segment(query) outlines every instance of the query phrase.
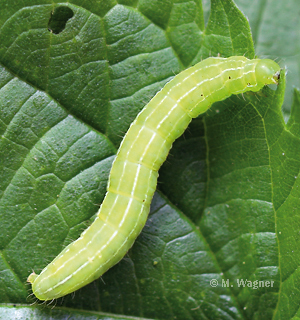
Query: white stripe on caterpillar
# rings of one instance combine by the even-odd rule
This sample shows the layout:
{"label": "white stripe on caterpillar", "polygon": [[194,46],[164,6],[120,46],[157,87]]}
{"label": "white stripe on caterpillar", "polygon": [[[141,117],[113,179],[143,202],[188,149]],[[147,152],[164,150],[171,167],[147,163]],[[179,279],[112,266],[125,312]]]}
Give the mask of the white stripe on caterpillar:
{"label": "white stripe on caterpillar", "polygon": [[213,102],[223,100],[233,94],[243,93],[247,91],[260,91],[264,85],[274,83],[278,84],[280,73],[280,67],[274,61],[267,59],[259,59],[249,60],[244,57],[234,57],[226,58],[209,58],[182,72],[164,86],[139,114],[124,137],[112,166],[105,198],[94,222],[81,234],[80,238],[69,245],[37,276],[34,272],[27,278],[32,285],[33,293],[41,300],[51,300],[65,295],[74,291],[98,278],[125,255],[144,226],[148,215],[151,201],[156,188],[158,170],[166,158],[174,140],[182,134],[192,119],[207,110]]}

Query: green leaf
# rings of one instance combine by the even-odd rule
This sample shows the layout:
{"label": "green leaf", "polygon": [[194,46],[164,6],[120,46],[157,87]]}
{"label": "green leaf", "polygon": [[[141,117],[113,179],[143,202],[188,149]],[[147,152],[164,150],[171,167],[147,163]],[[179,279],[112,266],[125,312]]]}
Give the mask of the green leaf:
{"label": "green leaf", "polygon": [[293,91],[295,87],[300,88],[300,79],[297,71],[299,67],[299,51],[298,44],[300,40],[298,31],[300,27],[300,20],[298,19],[300,12],[299,2],[296,0],[291,0],[288,5],[283,5],[283,1],[266,1],[256,0],[252,1],[236,0],[236,3],[242,11],[246,14],[249,19],[250,24],[256,49],[256,53],[259,57],[266,58],[270,58],[280,62],[281,66],[286,68],[288,73],[287,78],[285,100],[282,109],[286,121],[288,120],[291,110],[293,95]]}
{"label": "green leaf", "polygon": [[[259,1],[248,10],[258,49],[255,53],[247,19],[231,0],[212,0],[210,17],[206,25],[201,1],[195,0],[132,0],[64,1],[57,3],[45,0],[0,1],[0,281],[0,319],[183,319],[297,319],[299,312],[299,228],[300,198],[299,175],[300,93],[296,90],[289,120],[285,125],[281,111],[285,88],[285,70],[281,75],[280,85],[274,90],[265,87],[260,93],[235,96],[216,104],[203,117],[195,118],[184,135],[176,141],[166,162],[161,169],[157,192],[154,197],[146,226],[124,259],[99,279],[75,293],[55,302],[55,306],[41,308],[36,304],[26,280],[32,270],[38,273],[69,243],[77,238],[93,219],[104,196],[110,168],[119,144],[130,124],[142,108],[165,83],[182,70],[209,56],[244,55],[250,57],[270,54],[260,41],[272,33],[260,28],[260,20],[265,27],[271,16]],[[271,8],[280,8],[280,0]]]}
{"label": "green leaf", "polygon": [[[124,316],[112,315],[101,312],[92,312],[82,311],[67,309],[62,309],[54,308],[56,309],[46,308],[43,309],[30,306],[17,306],[3,306],[1,310],[1,318],[6,319],[22,320],[24,319],[28,320],[53,319],[63,319],[70,318],[70,314],[72,314],[72,319],[75,320],[128,320],[139,319],[137,318]],[[147,320],[146,317],[142,319]]]}

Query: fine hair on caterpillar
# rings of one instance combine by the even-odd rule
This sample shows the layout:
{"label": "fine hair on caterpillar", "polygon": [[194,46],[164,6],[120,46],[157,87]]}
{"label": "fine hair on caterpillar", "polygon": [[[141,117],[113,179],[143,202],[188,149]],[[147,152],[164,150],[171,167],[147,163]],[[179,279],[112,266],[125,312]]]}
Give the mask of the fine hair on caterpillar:
{"label": "fine hair on caterpillar", "polygon": [[45,267],[39,275],[33,273],[29,275],[28,280],[32,285],[33,292],[39,300],[51,300],[61,297],[78,289],[98,278],[111,267],[121,260],[133,244],[146,222],[152,198],[156,188],[159,168],[166,159],[174,141],[185,131],[192,119],[207,111],[214,102],[221,101],[234,94],[242,94],[249,91],[258,92],[265,86],[273,83],[278,84],[280,76],[280,66],[272,60],[266,59],[256,59],[250,60],[242,56],[235,56],[228,58],[210,57],[187,69],[178,74],[161,89],[140,112],[129,128],[121,143],[111,169],[107,188],[107,192],[93,223],[83,232],[79,238],[67,246],[50,264]]}

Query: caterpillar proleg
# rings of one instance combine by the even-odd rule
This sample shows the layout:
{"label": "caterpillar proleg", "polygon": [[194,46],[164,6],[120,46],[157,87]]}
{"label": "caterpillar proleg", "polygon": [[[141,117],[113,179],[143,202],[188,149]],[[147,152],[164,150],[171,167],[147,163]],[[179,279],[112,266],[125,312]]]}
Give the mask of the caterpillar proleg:
{"label": "caterpillar proleg", "polygon": [[159,168],[165,160],[173,143],[184,131],[192,119],[205,112],[214,102],[223,100],[233,94],[243,93],[249,91],[259,91],[266,85],[274,83],[278,84],[280,73],[280,67],[274,61],[267,59],[255,59],[251,60],[240,56],[235,56],[228,58],[209,58],[178,74],[159,91],[137,116],[124,137],[112,166],[109,178],[106,195],[95,220],[81,235],[78,239],[69,245],[38,275],[33,272],[27,279],[32,285],[32,289],[37,298],[41,300],[51,300],[63,296],[76,290],[98,278],[111,267],[121,260],[132,245],[144,226],[148,215],[151,201],[156,188],[158,173]]}

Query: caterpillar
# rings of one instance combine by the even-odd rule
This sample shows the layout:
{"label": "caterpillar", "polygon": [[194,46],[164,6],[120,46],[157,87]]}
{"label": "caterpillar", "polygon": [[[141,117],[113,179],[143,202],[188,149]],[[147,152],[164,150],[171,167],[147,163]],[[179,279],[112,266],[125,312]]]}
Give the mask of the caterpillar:
{"label": "caterpillar", "polygon": [[38,275],[33,272],[29,276],[27,281],[31,283],[33,292],[39,300],[51,300],[63,296],[76,290],[98,278],[111,267],[120,261],[133,244],[145,224],[150,208],[150,204],[156,188],[159,168],[165,160],[173,143],[185,130],[192,119],[205,112],[214,102],[223,100],[233,94],[243,93],[249,91],[257,92],[266,85],[274,83],[278,84],[280,76],[280,66],[270,59],[256,59],[250,60],[241,56],[234,56],[229,58],[214,57],[208,58],[178,74],[160,90],[138,115],[123,138],[112,166],[109,178],[106,195],[95,220],[81,235],[78,239],[70,244]]}

